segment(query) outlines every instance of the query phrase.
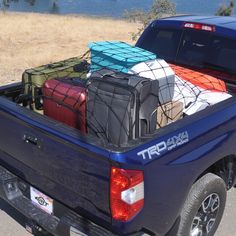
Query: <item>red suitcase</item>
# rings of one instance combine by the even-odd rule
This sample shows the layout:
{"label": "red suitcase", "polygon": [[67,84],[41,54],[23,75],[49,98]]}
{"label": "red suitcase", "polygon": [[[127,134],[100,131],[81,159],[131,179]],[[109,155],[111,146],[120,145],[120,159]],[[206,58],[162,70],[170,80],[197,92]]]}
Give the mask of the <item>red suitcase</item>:
{"label": "red suitcase", "polygon": [[55,79],[46,81],[42,89],[43,93],[43,104],[44,114],[54,119],[76,128],[80,130],[81,132],[85,133],[87,132],[86,123],[86,99],[87,95],[86,88],[83,84],[83,82],[76,78],[65,78],[61,79]]}

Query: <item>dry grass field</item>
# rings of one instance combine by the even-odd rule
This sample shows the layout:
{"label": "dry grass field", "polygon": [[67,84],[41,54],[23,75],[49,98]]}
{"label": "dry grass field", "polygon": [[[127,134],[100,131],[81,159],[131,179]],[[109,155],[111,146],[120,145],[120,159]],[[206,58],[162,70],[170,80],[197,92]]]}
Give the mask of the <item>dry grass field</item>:
{"label": "dry grass field", "polygon": [[131,32],[135,32],[139,26],[138,24],[129,22],[122,20],[115,20],[103,18],[92,18],[80,16],[62,16],[42,14],[26,13],[0,13],[0,84],[5,84],[20,80],[22,72],[27,68],[29,68],[67,58],[82,55],[87,49],[87,44],[92,41],[115,40],[125,41],[131,43]]}

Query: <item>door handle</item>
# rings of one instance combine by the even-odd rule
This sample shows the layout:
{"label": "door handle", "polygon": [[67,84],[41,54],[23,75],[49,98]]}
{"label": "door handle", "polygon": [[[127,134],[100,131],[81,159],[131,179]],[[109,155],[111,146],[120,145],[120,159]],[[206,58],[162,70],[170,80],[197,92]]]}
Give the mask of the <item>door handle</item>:
{"label": "door handle", "polygon": [[28,134],[24,134],[23,137],[23,141],[28,144],[31,144],[38,147],[39,148],[43,147],[42,146],[42,144],[41,140],[33,135]]}

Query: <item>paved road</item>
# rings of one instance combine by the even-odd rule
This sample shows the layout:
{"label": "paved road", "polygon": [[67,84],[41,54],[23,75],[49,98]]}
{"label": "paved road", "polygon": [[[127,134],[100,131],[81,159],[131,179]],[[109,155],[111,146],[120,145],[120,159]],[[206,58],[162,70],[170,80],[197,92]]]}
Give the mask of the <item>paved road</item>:
{"label": "paved road", "polygon": [[[0,200],[0,236],[28,236],[32,235],[25,231],[24,227],[21,225],[24,225],[25,219],[20,215],[15,212],[11,207]],[[222,221],[217,233],[216,232],[215,236],[236,236],[236,202],[236,189],[232,189],[228,194],[228,198],[227,205],[223,220]]]}

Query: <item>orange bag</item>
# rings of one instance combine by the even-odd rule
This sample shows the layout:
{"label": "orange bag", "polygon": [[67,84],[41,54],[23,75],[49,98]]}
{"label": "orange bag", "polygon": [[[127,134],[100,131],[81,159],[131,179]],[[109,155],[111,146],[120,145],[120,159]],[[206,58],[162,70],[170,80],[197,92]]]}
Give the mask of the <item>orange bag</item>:
{"label": "orange bag", "polygon": [[227,92],[225,82],[219,79],[208,74],[204,73],[200,71],[194,70],[180,66],[172,64],[170,64],[171,68],[174,70],[175,74],[184,80],[185,80],[203,89],[212,91],[221,92]]}

